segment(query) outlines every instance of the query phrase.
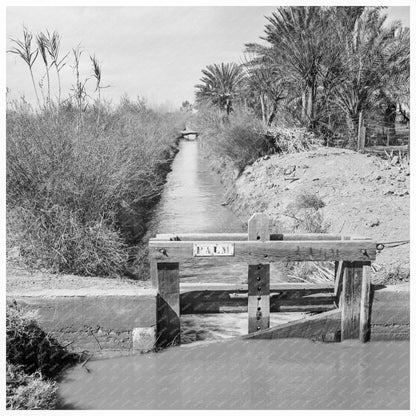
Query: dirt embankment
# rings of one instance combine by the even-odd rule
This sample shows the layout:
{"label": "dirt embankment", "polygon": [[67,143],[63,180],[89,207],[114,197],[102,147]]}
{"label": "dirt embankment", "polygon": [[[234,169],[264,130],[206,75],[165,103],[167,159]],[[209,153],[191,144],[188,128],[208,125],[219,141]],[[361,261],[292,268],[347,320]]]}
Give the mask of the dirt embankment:
{"label": "dirt embankment", "polygon": [[[245,221],[255,212],[266,212],[272,219],[272,232],[293,232],[297,223],[290,215],[292,205],[300,195],[316,195],[323,204],[319,210],[327,232],[370,237],[381,243],[409,240],[410,226],[409,167],[391,163],[378,157],[359,153],[344,149],[321,148],[307,152],[273,156],[265,159],[259,159],[251,166],[247,167],[239,177],[230,167],[217,165],[218,170],[228,191],[227,204]],[[397,283],[409,280],[409,244],[404,244],[396,247],[386,248],[377,256],[373,280],[382,283]]]}

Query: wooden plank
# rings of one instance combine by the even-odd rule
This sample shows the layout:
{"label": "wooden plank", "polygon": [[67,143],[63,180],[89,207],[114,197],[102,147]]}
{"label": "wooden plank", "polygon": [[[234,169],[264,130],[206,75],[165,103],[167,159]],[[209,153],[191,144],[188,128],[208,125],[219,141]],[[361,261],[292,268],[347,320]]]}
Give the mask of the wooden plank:
{"label": "wooden plank", "polygon": [[366,153],[375,153],[385,155],[385,152],[400,152],[405,153],[409,151],[408,145],[402,145],[398,146],[375,146],[367,147],[364,149]]}
{"label": "wooden plank", "polygon": [[248,233],[177,233],[169,233],[167,234],[157,234],[155,239],[151,239],[151,241],[157,240],[168,241],[247,241]]}
{"label": "wooden plank", "polygon": [[341,339],[358,339],[360,334],[360,325],[361,297],[363,273],[363,266],[370,266],[369,262],[346,262],[344,264],[344,272],[341,299]]}
{"label": "wooden plank", "polygon": [[[225,283],[180,283],[180,292],[182,293],[194,291],[218,291],[241,292],[248,292],[248,285],[243,283],[239,284]],[[270,283],[270,292],[282,292],[311,291],[315,292],[328,291],[334,291],[334,283]]]}
{"label": "wooden plank", "polygon": [[[235,247],[235,253],[234,257],[215,257],[215,262],[227,261],[246,262],[250,264],[258,264],[266,262],[283,261],[338,261],[342,260],[355,261],[364,261],[375,260],[376,252],[376,242],[372,240],[354,241],[348,241],[272,241],[268,242],[256,241],[238,241],[234,243]],[[193,242],[173,241],[154,241],[149,241],[149,259],[158,262],[180,262],[184,261],[193,262],[197,262],[202,259],[206,262],[207,258],[193,257]]]}
{"label": "wooden plank", "polygon": [[270,265],[267,264],[248,265],[248,331],[249,333],[268,328],[270,324]]}
{"label": "wooden plank", "polygon": [[341,312],[337,309],[295,321],[275,326],[263,331],[259,331],[248,335],[242,336],[243,339],[267,339],[290,338],[306,338],[323,341],[338,341],[341,323]]}
{"label": "wooden plank", "polygon": [[156,268],[157,272],[157,287],[158,291],[157,295],[156,332],[156,347],[163,348],[180,343],[180,308],[179,285],[179,263],[158,263]]}
{"label": "wooden plank", "polygon": [[[217,292],[213,292],[206,297],[201,297],[197,294],[188,292],[181,295],[180,310],[180,314],[212,314],[228,312],[241,313],[250,311],[250,305],[248,305],[247,297],[241,297],[233,298],[229,297],[225,298]],[[282,312],[321,312],[331,310],[336,308],[335,302],[333,297],[301,297],[294,299],[283,299],[272,295],[270,298],[269,308],[271,313]],[[264,297],[260,298],[260,306],[263,312],[264,303]],[[257,310],[254,310],[254,316],[256,316]],[[262,311],[262,318],[265,316]],[[258,304],[254,304],[255,309]]]}
{"label": "wooden plank", "polygon": [[362,286],[361,293],[360,318],[359,329],[359,337],[361,342],[365,342],[369,340],[370,324],[370,306],[371,272],[371,267],[368,263],[367,265],[363,265]]}
{"label": "wooden plank", "polygon": [[196,131],[188,130],[184,130],[186,131],[181,131],[180,134],[184,135],[188,135],[193,134],[197,135],[200,134]]}
{"label": "wooden plank", "polygon": [[342,278],[344,270],[344,263],[342,260],[340,261],[335,262],[335,271],[334,290],[334,295],[338,298],[340,294],[342,286]]}
{"label": "wooden plank", "polygon": [[[269,328],[270,324],[270,264],[256,263],[248,265],[248,333],[250,333]],[[254,213],[248,221],[248,240],[259,241],[264,242],[270,240],[269,219],[268,214],[260,213]]]}
{"label": "wooden plank", "polygon": [[[247,241],[248,237],[248,233],[170,233],[164,234],[156,234],[156,237],[151,239],[151,241],[159,240],[160,241]],[[272,241],[319,241],[323,240],[326,241],[339,240],[343,239],[343,235],[333,234],[312,233],[308,234],[287,234],[271,233],[269,239]],[[372,240],[371,238],[361,237],[360,239]],[[345,239],[351,239],[349,238],[344,238]]]}

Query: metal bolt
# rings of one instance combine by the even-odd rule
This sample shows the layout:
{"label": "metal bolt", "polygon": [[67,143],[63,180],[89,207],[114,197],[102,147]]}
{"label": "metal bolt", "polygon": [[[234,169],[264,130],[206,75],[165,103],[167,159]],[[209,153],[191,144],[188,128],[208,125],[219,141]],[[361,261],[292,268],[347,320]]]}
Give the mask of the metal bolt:
{"label": "metal bolt", "polygon": [[260,330],[262,328],[259,326],[257,326],[257,330]]}
{"label": "metal bolt", "polygon": [[257,281],[260,281],[262,279],[259,277],[257,277]]}
{"label": "metal bolt", "polygon": [[259,292],[261,290],[261,286],[258,286],[257,290],[258,289]]}
{"label": "metal bolt", "polygon": [[260,311],[261,309],[261,307],[258,307],[257,310]]}

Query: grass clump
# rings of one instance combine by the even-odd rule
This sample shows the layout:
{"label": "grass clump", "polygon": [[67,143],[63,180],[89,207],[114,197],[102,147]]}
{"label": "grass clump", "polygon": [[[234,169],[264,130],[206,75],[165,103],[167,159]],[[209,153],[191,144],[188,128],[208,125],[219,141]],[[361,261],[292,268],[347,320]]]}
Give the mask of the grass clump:
{"label": "grass clump", "polygon": [[294,232],[319,233],[325,233],[330,229],[330,224],[324,221],[324,219],[321,210],[325,205],[322,199],[314,193],[307,192],[297,194],[294,202],[288,205],[285,212],[286,215],[295,220],[294,227]]}
{"label": "grass clump", "polygon": [[47,334],[38,326],[35,313],[21,310],[14,305],[8,305],[6,311],[6,408],[11,409],[53,409],[57,402],[57,384],[55,380],[62,370],[74,363],[77,359],[76,355],[69,352],[57,342],[54,338]]}
{"label": "grass clump", "polygon": [[58,387],[56,381],[47,380],[43,378],[40,372],[36,372],[32,374],[27,374],[18,367],[7,363],[6,366],[6,408],[10,410],[50,410],[55,409],[58,402],[57,395]]}
{"label": "grass clump", "polygon": [[[329,231],[330,224],[324,221],[321,210],[325,205],[324,201],[316,194],[311,192],[306,191],[300,193],[296,196],[295,201],[287,206],[285,214],[295,220],[293,231],[303,233],[325,233]],[[291,281],[313,283],[327,283],[334,280],[334,262],[292,262],[287,264],[288,271],[287,276]]]}

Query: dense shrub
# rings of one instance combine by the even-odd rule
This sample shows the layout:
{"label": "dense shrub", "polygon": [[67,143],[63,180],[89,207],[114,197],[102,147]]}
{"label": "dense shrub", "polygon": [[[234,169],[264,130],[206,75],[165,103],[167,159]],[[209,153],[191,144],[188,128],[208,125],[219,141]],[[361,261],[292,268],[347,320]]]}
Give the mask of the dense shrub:
{"label": "dense shrub", "polygon": [[23,261],[32,266],[44,267],[59,272],[69,272],[85,275],[117,275],[125,272],[131,247],[139,243],[145,232],[151,210],[160,196],[166,175],[177,147],[176,136],[183,122],[176,114],[161,114],[147,108],[141,103],[134,103],[125,98],[117,108],[101,105],[99,120],[96,106],[81,115],[71,106],[62,107],[59,112],[46,110],[36,113],[22,106],[17,106],[7,111],[7,204],[9,248],[18,247]]}
{"label": "dense shrub", "polygon": [[238,112],[232,114],[226,118],[218,114],[213,109],[205,108],[198,117],[198,124],[199,128],[203,133],[202,139],[208,150],[216,156],[225,158],[231,161],[238,170],[242,172],[246,166],[252,163],[261,156],[274,152],[274,148],[267,136],[265,134],[263,123],[250,113]]}
{"label": "dense shrub", "polygon": [[15,305],[8,305],[6,311],[6,408],[11,409],[53,409],[57,402],[57,384],[54,380],[62,370],[72,364],[78,359],[77,355],[70,353],[54,339],[37,326],[36,313],[19,310]]}
{"label": "dense shrub", "polygon": [[74,354],[68,352],[53,338],[44,332],[37,324],[36,315],[32,312],[26,312],[21,310],[14,306],[8,305],[6,312],[6,358],[8,363],[17,366],[27,374],[31,374],[40,371],[44,377],[55,377],[64,368],[74,362],[76,358]]}

